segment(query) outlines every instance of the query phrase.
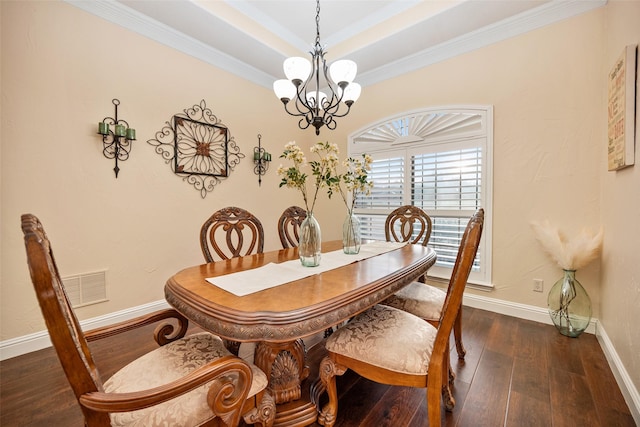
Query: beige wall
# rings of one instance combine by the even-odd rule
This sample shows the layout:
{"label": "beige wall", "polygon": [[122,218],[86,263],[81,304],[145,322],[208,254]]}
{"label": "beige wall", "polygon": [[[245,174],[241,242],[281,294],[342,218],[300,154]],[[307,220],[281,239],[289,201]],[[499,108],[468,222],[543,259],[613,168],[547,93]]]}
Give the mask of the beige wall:
{"label": "beige wall", "polygon": [[[230,129],[244,154],[250,153],[260,132],[268,149],[277,155],[285,142],[294,139],[308,143],[316,141],[312,131],[297,132],[294,119],[285,115],[269,90],[257,86],[60,2],[2,2],[2,264],[1,341],[44,329],[29,282],[18,218],[23,211],[40,215],[52,240],[63,275],[109,268],[109,302],[79,309],[79,317],[88,318],[161,299],[164,282],[175,270],[202,260],[196,237],[201,221],[216,208],[237,204],[258,214],[267,229],[267,249],[277,248],[274,223],[284,206],[301,203],[297,193],[277,188],[276,160],[260,189],[248,158],[205,199],[175,176],[147,143],[171,115],[204,99]],[[606,118],[605,105],[607,68],[626,43],[638,42],[638,2],[612,2],[603,8],[469,53],[392,80],[365,88],[351,115],[338,123],[338,130],[320,136],[345,145],[347,134],[382,118],[419,107],[458,104],[494,105],[493,290],[483,296],[546,308],[546,293],[532,293],[532,279],[544,279],[546,292],[561,273],[543,252],[532,234],[529,221],[547,218],[568,231],[604,226],[606,236],[603,263],[595,262],[577,275],[593,299],[594,316],[602,321],[636,386],[640,386],[638,352],[640,337],[631,324],[638,306],[640,262],[634,243],[640,239],[639,167],[616,173],[606,172],[605,154]],[[138,129],[138,140],[118,179],[113,179],[112,162],[103,158],[94,123],[112,113],[111,98],[121,98],[120,114]],[[338,202],[322,200],[318,210],[325,238],[337,238],[342,217],[331,218]]]}
{"label": "beige wall", "polygon": [[[638,246],[640,236],[640,103],[635,114],[637,124],[635,166],[615,172],[607,172],[605,167],[601,167],[601,217],[606,230],[602,266],[600,320],[637,390],[640,389],[640,330],[638,323],[640,308],[640,251]],[[605,10],[604,28],[605,32],[604,72],[607,73],[626,45],[640,44],[640,1],[615,1],[609,3]],[[602,157],[606,153],[602,149]],[[604,109],[601,114],[607,114]]]}

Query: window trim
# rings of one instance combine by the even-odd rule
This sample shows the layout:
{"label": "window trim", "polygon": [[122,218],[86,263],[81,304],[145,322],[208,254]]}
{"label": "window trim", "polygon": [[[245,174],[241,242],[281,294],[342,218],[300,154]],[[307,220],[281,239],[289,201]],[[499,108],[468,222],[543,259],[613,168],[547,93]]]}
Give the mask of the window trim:
{"label": "window trim", "polygon": [[[429,107],[408,111],[388,117],[368,125],[354,132],[349,135],[347,149],[349,156],[357,156],[363,153],[370,154],[374,159],[394,153],[398,153],[406,159],[419,150],[438,151],[438,147],[444,145],[462,147],[470,145],[479,145],[483,148],[481,205],[485,211],[484,231],[480,245],[480,250],[483,255],[480,272],[472,272],[469,281],[482,289],[492,288],[492,238],[493,150],[493,105],[453,105]],[[448,280],[452,270],[433,266],[429,272],[429,276]],[[410,204],[410,183],[406,179],[404,195],[406,202]],[[395,125],[401,120],[405,120],[404,125],[402,136]],[[377,210],[368,210],[372,213],[382,213]],[[480,140],[480,144],[473,143]]]}

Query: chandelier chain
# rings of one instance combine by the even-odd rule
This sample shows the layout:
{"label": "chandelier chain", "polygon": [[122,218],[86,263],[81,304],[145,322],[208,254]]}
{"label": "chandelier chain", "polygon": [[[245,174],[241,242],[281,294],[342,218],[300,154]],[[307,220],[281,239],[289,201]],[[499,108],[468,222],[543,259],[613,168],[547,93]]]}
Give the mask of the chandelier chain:
{"label": "chandelier chain", "polygon": [[317,31],[316,36],[316,45],[319,46],[320,44],[320,32],[319,28],[320,22],[320,2],[321,1],[317,0],[316,15],[316,27]]}

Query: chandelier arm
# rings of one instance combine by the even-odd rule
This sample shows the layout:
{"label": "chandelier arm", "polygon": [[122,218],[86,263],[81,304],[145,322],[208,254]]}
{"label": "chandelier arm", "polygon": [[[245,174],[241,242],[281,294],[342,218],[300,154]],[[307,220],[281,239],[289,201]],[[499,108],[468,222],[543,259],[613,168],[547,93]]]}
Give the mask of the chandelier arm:
{"label": "chandelier arm", "polygon": [[[336,100],[335,104],[328,107],[326,111],[332,116],[337,118],[344,117],[349,113],[351,106],[354,102],[349,102],[341,103],[344,95],[344,88],[340,88],[342,89],[342,93],[340,97],[334,94]],[[342,107],[342,103],[346,107],[346,111]]]}
{"label": "chandelier arm", "polygon": [[[318,63],[316,62],[318,49],[320,50],[320,56],[317,58],[323,57],[322,50],[319,45],[319,41],[316,42],[315,52],[309,52],[312,56],[312,69],[307,79],[296,87],[296,94],[295,107],[299,114],[294,114],[297,116],[305,116],[308,123],[312,122],[313,114],[317,115],[315,110],[311,105],[307,97],[309,91],[308,89],[309,85],[313,80],[314,76],[318,76],[317,70],[318,68]],[[318,89],[316,89],[314,99],[316,98]],[[311,119],[309,116],[311,113]]]}
{"label": "chandelier arm", "polygon": [[306,120],[307,124],[303,129],[305,129],[313,122],[314,112],[312,108],[309,104],[306,97],[306,84],[300,87],[303,88],[297,93],[295,103],[295,107],[299,113],[295,115],[303,118],[299,120]]}
{"label": "chandelier arm", "polygon": [[345,103],[346,108],[347,108],[345,112],[341,114],[339,114],[336,112],[330,115],[333,116],[331,117],[338,118],[345,117],[349,112],[351,107],[350,106],[346,106],[346,104]]}
{"label": "chandelier arm", "polygon": [[[296,85],[296,94],[295,99],[285,103],[283,102],[285,111],[290,115],[296,117],[301,117],[300,121],[306,120],[307,124],[304,128],[302,126],[301,129],[306,129],[312,121],[308,118],[310,108],[304,97],[301,97],[301,95],[305,90],[306,85],[307,81],[303,84]],[[290,109],[292,105],[295,110]]]}
{"label": "chandelier arm", "polygon": [[324,125],[330,130],[335,130],[337,126],[337,122],[334,120],[333,119],[334,116],[329,116],[329,117],[325,122],[324,120]]}
{"label": "chandelier arm", "polygon": [[289,101],[288,103],[284,103],[284,108],[286,112],[290,115],[295,116],[305,116],[305,113],[299,110],[297,111],[299,112],[291,111],[288,107],[292,104],[296,104]]}
{"label": "chandelier arm", "polygon": [[[326,101],[323,105],[324,114],[333,116],[338,117],[343,117],[344,114],[341,115],[337,113],[341,110],[340,100],[336,94],[332,94],[331,101]],[[326,98],[329,99],[329,96]],[[335,104],[334,102],[335,99]]]}
{"label": "chandelier arm", "polygon": [[335,108],[334,112],[339,108],[340,102],[344,96],[343,92],[340,96],[337,95],[338,91],[339,85],[334,82],[333,81],[328,73],[328,68],[323,57],[323,74],[328,87],[331,92],[331,96],[327,96],[326,100],[322,106],[325,112],[331,112],[328,114],[332,114],[331,110]]}
{"label": "chandelier arm", "polygon": [[298,125],[300,129],[307,129],[313,122],[313,116],[310,116],[310,113],[305,113],[301,111],[300,110],[297,114],[296,112],[291,112],[288,108],[287,104],[285,104],[285,111],[289,114],[296,117],[300,117]]}
{"label": "chandelier arm", "polygon": [[286,109],[289,114],[295,116],[300,117],[298,125],[300,129],[306,129],[313,123],[314,115],[313,109],[310,106],[306,96],[307,92],[307,84],[311,79],[311,75],[303,84],[299,85],[296,89],[296,96],[293,104],[298,113],[293,113]]}
{"label": "chandelier arm", "polygon": [[298,125],[300,129],[304,130],[310,127],[311,123],[306,117],[304,117],[299,120]]}

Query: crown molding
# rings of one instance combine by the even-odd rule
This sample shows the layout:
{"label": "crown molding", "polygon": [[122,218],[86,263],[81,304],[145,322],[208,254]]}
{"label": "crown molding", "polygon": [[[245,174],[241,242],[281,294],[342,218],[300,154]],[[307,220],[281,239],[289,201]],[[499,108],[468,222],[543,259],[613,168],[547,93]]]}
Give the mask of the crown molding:
{"label": "crown molding", "polygon": [[67,3],[101,18],[125,28],[219,68],[245,79],[266,87],[271,88],[275,77],[218,50],[146,16],[116,1],[102,0],[87,1],[83,0],[65,0]]}
{"label": "crown molding", "polygon": [[608,0],[571,0],[569,1],[553,1],[532,10],[445,42],[402,59],[367,72],[358,75],[358,81],[363,87],[384,81],[469,52],[513,37],[581,14],[606,5]]}
{"label": "crown molding", "polygon": [[[358,75],[358,81],[363,87],[384,81],[489,45],[589,11],[606,5],[607,0],[554,0],[532,10],[445,42],[402,59]],[[116,1],[110,0],[64,0],[69,4],[177,50],[259,85],[270,89],[274,80],[280,77],[271,75],[146,16]]]}

